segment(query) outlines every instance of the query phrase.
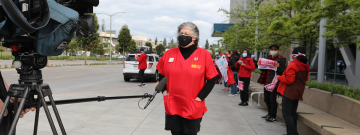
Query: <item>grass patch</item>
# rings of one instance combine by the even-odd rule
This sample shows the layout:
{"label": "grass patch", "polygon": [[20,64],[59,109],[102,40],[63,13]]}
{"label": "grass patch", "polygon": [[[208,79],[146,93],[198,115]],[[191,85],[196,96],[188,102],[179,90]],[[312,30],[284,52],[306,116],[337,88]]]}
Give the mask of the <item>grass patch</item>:
{"label": "grass patch", "polygon": [[[69,56],[69,58],[66,56],[51,56],[47,58],[50,60],[85,60],[85,57],[83,56],[75,56],[77,57],[73,56]],[[102,61],[109,60],[109,58],[104,58],[103,56],[100,60],[100,57],[87,57],[87,60],[95,60]],[[118,60],[122,60],[123,59],[115,58],[110,59],[112,60],[116,60],[114,61]]]}

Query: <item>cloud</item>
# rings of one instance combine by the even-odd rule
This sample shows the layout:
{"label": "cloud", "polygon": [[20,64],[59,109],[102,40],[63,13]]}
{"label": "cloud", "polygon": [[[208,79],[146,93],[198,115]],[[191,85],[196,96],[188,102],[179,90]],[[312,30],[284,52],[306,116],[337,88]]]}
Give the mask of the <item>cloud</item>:
{"label": "cloud", "polygon": [[[171,37],[176,39],[176,28],[182,23],[188,21],[194,22],[200,28],[200,40],[199,44],[203,46],[205,44],[205,40],[208,39],[210,44],[214,41],[220,39],[220,38],[211,37],[211,30],[213,23],[220,23],[224,21],[224,18],[220,12],[217,12],[219,8],[230,9],[230,1],[218,0],[142,0],[101,0],[99,6],[94,8],[94,13],[102,13],[113,14],[117,12],[127,12],[125,13],[117,14],[112,17],[112,30],[116,30],[116,37],[123,25],[127,24],[133,36],[146,36],[152,39],[153,41],[156,36],[159,40],[163,40],[166,37],[169,42]],[[98,21],[100,25],[103,18],[104,19],[106,29],[110,29],[110,17],[103,14],[98,14]]]}

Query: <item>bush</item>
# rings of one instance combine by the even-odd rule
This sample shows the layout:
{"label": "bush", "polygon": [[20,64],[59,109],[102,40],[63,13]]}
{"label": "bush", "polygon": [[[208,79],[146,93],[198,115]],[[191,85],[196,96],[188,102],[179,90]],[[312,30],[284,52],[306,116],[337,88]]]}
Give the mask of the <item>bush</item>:
{"label": "bush", "polygon": [[12,66],[11,64],[11,68],[14,68],[13,64]]}
{"label": "bush", "polygon": [[5,64],[4,68],[8,68],[9,67]]}
{"label": "bush", "polygon": [[251,71],[259,74],[263,73],[262,72],[261,70],[256,68],[254,71]]}
{"label": "bush", "polygon": [[344,95],[357,100],[360,100],[360,88],[356,88],[345,86],[347,85],[343,85],[332,83],[319,83],[315,80],[312,80],[310,77],[309,81],[306,82],[306,85],[312,88],[316,88],[322,90],[323,90],[337,94],[339,94]]}
{"label": "bush", "polygon": [[107,63],[90,63],[90,65],[107,65]]}

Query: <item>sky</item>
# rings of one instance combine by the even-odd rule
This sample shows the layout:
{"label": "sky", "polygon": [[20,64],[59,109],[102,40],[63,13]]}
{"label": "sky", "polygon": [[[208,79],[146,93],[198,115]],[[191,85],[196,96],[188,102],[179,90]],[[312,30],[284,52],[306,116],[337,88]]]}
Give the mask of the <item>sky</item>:
{"label": "sky", "polygon": [[[199,45],[204,46],[207,38],[210,44],[217,44],[217,40],[222,39],[218,37],[211,37],[211,30],[214,23],[224,23],[226,20],[225,16],[222,12],[218,12],[219,8],[230,9],[230,0],[100,0],[100,3],[98,7],[94,7],[94,13],[106,13],[111,15],[117,12],[127,12],[125,13],[118,13],[112,17],[112,30],[116,30],[116,36],[118,35],[119,31],[124,24],[127,24],[130,30],[130,34],[133,36],[144,36],[150,38],[153,42],[156,36],[159,42],[166,38],[168,44],[172,37],[176,43],[176,32],[179,25],[184,22],[192,22],[196,24],[200,31],[200,38]],[[106,30],[110,30],[110,17],[103,14],[97,14],[99,24],[101,25],[104,18]]]}

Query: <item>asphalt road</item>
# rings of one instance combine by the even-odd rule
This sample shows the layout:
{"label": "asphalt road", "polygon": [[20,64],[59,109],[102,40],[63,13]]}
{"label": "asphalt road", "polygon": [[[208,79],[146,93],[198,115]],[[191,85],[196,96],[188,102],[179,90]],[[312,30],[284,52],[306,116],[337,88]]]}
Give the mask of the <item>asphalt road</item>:
{"label": "asphalt road", "polygon": [[[123,79],[122,69],[123,69],[122,65],[95,65],[91,66],[75,66],[53,67],[47,67],[42,70],[43,77],[44,83],[49,84],[54,94],[73,92],[88,91],[108,89],[121,88],[136,86],[140,83],[139,80],[135,80],[133,79],[129,82],[125,82]],[[9,85],[14,83],[18,83],[19,76],[15,69],[0,69],[4,79],[6,80]],[[148,83],[155,83],[153,82],[145,82]]]}

